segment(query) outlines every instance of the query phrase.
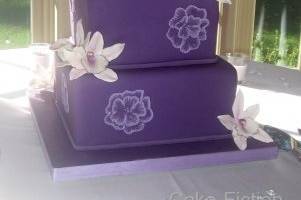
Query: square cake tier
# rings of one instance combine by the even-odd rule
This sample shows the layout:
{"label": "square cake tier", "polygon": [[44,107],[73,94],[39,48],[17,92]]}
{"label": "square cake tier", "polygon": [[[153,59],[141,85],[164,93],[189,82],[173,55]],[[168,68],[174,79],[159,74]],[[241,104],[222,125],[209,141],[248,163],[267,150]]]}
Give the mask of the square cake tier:
{"label": "square cake tier", "polygon": [[69,80],[70,67],[56,69],[56,96],[57,106],[73,145],[77,150],[112,148],[186,142],[232,137],[220,123],[217,118],[218,115],[232,113],[231,108],[235,97],[237,80],[236,71],[230,64],[219,58],[217,63],[204,65],[198,65],[145,69],[134,69],[116,70],[119,77],[118,81],[113,83],[105,82],[96,78],[92,74],[87,74],[80,78],[72,81]]}
{"label": "square cake tier", "polygon": [[83,21],[85,32],[93,32],[100,31],[103,35],[105,39],[105,46],[109,46],[117,43],[125,43],[125,49],[121,56],[110,64],[112,68],[119,67],[125,68],[148,67],[160,66],[158,67],[208,63],[212,63],[218,61],[215,53],[218,20],[219,16],[218,7],[218,2],[215,0],[125,0],[70,0],[72,30],[74,36],[75,31],[74,26],[79,20]]}

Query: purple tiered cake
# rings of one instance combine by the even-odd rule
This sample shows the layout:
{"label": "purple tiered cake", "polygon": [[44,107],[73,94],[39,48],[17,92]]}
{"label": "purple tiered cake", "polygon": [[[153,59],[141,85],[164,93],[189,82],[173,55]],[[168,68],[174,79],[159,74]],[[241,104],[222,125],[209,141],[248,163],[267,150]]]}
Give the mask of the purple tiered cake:
{"label": "purple tiered cake", "polygon": [[83,19],[85,32],[90,32],[102,31],[107,46],[117,42],[122,42],[126,44],[125,49],[121,56],[110,64],[111,68],[115,70],[119,77],[118,81],[111,83],[101,81],[89,73],[78,79],[70,81],[69,76],[70,68],[56,69],[56,97],[58,109],[73,145],[77,150],[112,148],[188,142],[219,139],[231,136],[220,123],[216,117],[221,114],[231,113],[231,107],[235,97],[237,79],[235,70],[232,66],[215,55],[215,49],[218,18],[218,3],[214,0],[188,0],[184,1],[178,0],[152,1],[134,0],[130,1],[122,0],[71,0],[71,22]]}
{"label": "purple tiered cake", "polygon": [[[278,149],[272,144],[267,144],[251,139],[245,152],[239,150],[230,133],[218,120],[217,116],[232,117],[224,114],[231,114],[236,91],[237,77],[235,69],[228,63],[215,55],[215,48],[218,18],[218,3],[214,0],[152,0],[70,0],[72,32],[75,43],[65,39],[58,40],[51,48],[57,52],[58,58],[56,65],[54,93],[41,92],[37,97],[30,98],[34,118],[37,125],[45,152],[50,164],[52,176],[55,181],[108,175],[120,175],[143,172],[184,169],[194,167],[216,165],[276,158]],[[90,39],[88,31],[94,34]]]}
{"label": "purple tiered cake", "polygon": [[236,88],[236,73],[233,67],[215,55],[215,46],[218,18],[218,5],[216,1],[210,0],[198,1],[194,0],[180,1],[171,0],[159,1],[149,1],[133,0],[129,1],[111,0],[71,0],[71,18],[74,25],[78,20],[83,19],[85,32],[92,32],[101,31],[108,46],[120,41],[127,45],[121,56],[110,64],[111,68],[116,70],[120,80],[113,83],[101,81],[91,75],[86,75],[79,79],[70,81],[69,76],[70,68],[57,69],[56,74],[56,96],[58,109],[73,145],[77,150],[91,149],[114,148],[197,141],[229,137],[229,134],[219,122],[216,117],[223,113],[231,113],[231,107],[234,100]]}

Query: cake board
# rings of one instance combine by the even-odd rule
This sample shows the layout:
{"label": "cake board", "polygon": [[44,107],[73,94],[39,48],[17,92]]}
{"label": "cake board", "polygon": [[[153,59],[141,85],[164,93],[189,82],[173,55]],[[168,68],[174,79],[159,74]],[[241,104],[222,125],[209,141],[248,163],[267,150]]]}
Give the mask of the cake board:
{"label": "cake board", "polygon": [[116,149],[97,150],[89,151],[78,151],[73,148],[58,114],[52,93],[43,93],[37,97],[30,97],[30,102],[32,110],[32,115],[35,122],[45,155],[48,161],[53,181],[77,180],[77,179],[117,175],[125,175],[149,172],[177,170],[208,166],[229,164],[262,160],[273,159],[277,157],[278,153],[278,148],[273,144],[267,144],[258,142],[254,140],[250,140],[246,151],[239,151],[231,137],[223,139],[176,144],[162,145]]}

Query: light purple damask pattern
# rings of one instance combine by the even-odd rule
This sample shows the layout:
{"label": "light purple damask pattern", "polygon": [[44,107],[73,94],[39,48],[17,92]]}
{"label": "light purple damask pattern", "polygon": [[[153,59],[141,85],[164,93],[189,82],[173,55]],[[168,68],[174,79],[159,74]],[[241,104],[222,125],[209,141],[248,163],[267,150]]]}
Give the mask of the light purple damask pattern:
{"label": "light purple damask pattern", "polygon": [[202,41],[207,40],[207,32],[206,28],[209,26],[210,22],[207,18],[207,10],[203,8],[199,8],[193,5],[189,5],[186,9],[180,7],[176,9],[174,16],[169,22],[169,29],[166,35],[171,42],[174,48],[178,48],[181,52],[186,54],[193,50],[195,50],[199,48]]}
{"label": "light purple damask pattern", "polygon": [[68,84],[66,75],[63,73],[62,72],[61,79],[61,98],[63,99],[61,99],[64,109],[66,113],[69,113],[69,104],[68,89]]}
{"label": "light purple damask pattern", "polygon": [[121,93],[115,93],[110,96],[108,105],[105,110],[106,114],[104,121],[106,125],[112,126],[115,130],[122,131],[126,134],[130,135],[136,132],[141,132],[144,128],[146,123],[150,122],[153,118],[153,112],[151,106],[151,102],[150,97],[144,95],[144,90],[140,90],[130,91],[127,90]]}

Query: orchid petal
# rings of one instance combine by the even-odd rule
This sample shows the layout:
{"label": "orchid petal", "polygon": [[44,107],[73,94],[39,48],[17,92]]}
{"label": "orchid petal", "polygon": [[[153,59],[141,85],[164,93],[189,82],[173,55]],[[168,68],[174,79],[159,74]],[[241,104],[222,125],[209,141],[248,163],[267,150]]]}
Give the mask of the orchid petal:
{"label": "orchid petal", "polygon": [[71,65],[67,62],[62,62],[58,61],[55,63],[55,67],[60,68],[65,67],[69,65]]}
{"label": "orchid petal", "polygon": [[61,61],[66,62],[67,61],[65,57],[64,52],[65,49],[58,49],[56,52],[56,53],[58,57]]}
{"label": "orchid petal", "polygon": [[273,142],[273,140],[268,133],[266,133],[263,129],[259,128],[257,133],[251,136],[253,137],[253,138],[260,141],[265,143],[269,143]]}
{"label": "orchid petal", "polygon": [[87,73],[85,70],[79,70],[74,68],[70,71],[70,75],[68,76],[70,76],[70,80],[74,80],[77,79]]}
{"label": "orchid petal", "polygon": [[75,38],[76,46],[83,46],[84,44],[85,39],[84,35],[84,31],[83,27],[82,20],[79,20],[76,25],[76,34]]}
{"label": "orchid petal", "polygon": [[246,150],[247,146],[247,137],[246,137],[242,135],[238,134],[236,130],[233,130],[232,135],[235,143],[238,148],[242,151]]}
{"label": "orchid petal", "polygon": [[105,57],[100,55],[97,55],[95,56],[96,60],[96,68],[100,68],[103,72],[103,68],[104,69],[108,66],[109,62]]}
{"label": "orchid petal", "polygon": [[258,115],[260,111],[260,107],[259,104],[255,104],[257,105],[253,105],[249,107],[243,112],[241,117],[244,118],[250,118],[255,119]]}
{"label": "orchid petal", "polygon": [[257,132],[259,128],[259,124],[257,122],[250,118],[245,118],[244,121],[245,119],[245,123],[243,127],[244,131],[249,135],[252,135]]}
{"label": "orchid petal", "polygon": [[94,52],[96,54],[101,54],[103,50],[104,44],[103,36],[102,35],[100,32],[95,32],[92,37],[86,49],[87,52]]}
{"label": "orchid petal", "polygon": [[66,60],[67,61],[68,61],[71,66],[77,69],[84,69],[84,68],[81,61],[83,57],[84,55],[85,57],[85,52],[83,48],[79,47],[77,47],[73,49],[73,51],[64,50],[64,56]]}
{"label": "orchid petal", "polygon": [[118,80],[118,77],[116,73],[111,69],[107,68],[106,70],[100,73],[96,74],[94,74],[95,77],[104,81],[109,82],[114,82]]}
{"label": "orchid petal", "polygon": [[50,46],[50,50],[54,50],[54,51],[59,49],[69,44],[70,44],[72,43],[68,40],[70,39],[63,38],[65,39],[59,39],[54,43],[51,45]]}
{"label": "orchid petal", "polygon": [[233,114],[235,119],[240,119],[241,114],[243,113],[244,105],[244,98],[243,94],[241,90],[239,90],[237,94],[232,108]]}
{"label": "orchid petal", "polygon": [[237,132],[240,136],[244,136],[244,137],[248,138],[252,135],[249,133],[245,131],[247,130],[243,129],[239,124],[237,125],[239,126],[235,127]]}
{"label": "orchid petal", "polygon": [[81,57],[86,56],[86,53],[84,48],[82,47],[75,47],[72,51],[76,53]]}
{"label": "orchid petal", "polygon": [[107,59],[109,61],[111,61],[115,59],[120,56],[121,53],[123,52],[125,45],[124,43],[119,43],[104,49],[103,54]]}
{"label": "orchid petal", "polygon": [[234,136],[234,141],[237,147],[242,151],[246,150],[247,146],[247,138],[243,136],[236,136],[235,138]]}
{"label": "orchid petal", "polygon": [[74,45],[71,41],[70,43],[67,43],[63,48],[71,51],[74,47]]}
{"label": "orchid petal", "polygon": [[235,126],[235,122],[234,118],[233,118],[229,115],[222,115],[217,117],[222,124],[229,130],[233,130],[233,129]]}
{"label": "orchid petal", "polygon": [[93,33],[89,32],[88,33],[85,40],[84,45],[85,49],[87,49],[89,43],[91,38],[91,34]]}
{"label": "orchid petal", "polygon": [[73,51],[73,49],[72,45],[67,45],[63,47],[57,50],[56,49],[56,54],[61,61],[66,62],[68,61],[66,59],[64,53],[65,50],[72,51]]}

